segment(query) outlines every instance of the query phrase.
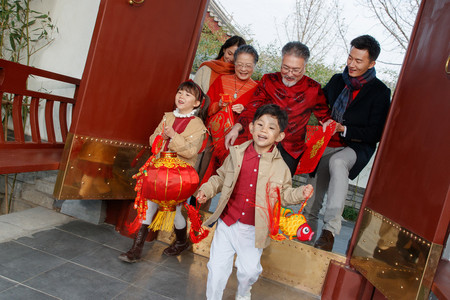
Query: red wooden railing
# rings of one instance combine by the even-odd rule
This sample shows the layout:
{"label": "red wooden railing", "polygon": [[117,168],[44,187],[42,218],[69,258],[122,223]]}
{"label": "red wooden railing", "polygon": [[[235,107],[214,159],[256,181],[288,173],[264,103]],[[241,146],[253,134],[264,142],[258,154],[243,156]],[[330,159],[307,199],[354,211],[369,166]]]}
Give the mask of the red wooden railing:
{"label": "red wooden railing", "polygon": [[[12,116],[14,139],[9,140],[5,133],[4,123],[0,122],[0,174],[36,171],[57,169],[68,133],[67,111],[69,103],[74,105],[80,81],[79,79],[23,65],[0,59],[0,94],[3,104],[3,96],[8,95],[12,100]],[[27,81],[31,76],[36,76],[74,85],[76,89],[72,98],[34,91],[27,88]],[[31,140],[26,139],[22,112],[24,105],[29,105],[29,113]],[[54,123],[54,103],[59,102],[59,124],[62,141],[57,141]],[[47,135],[47,140],[43,140],[41,136],[42,129],[39,125],[39,109],[40,105],[45,105],[44,113],[45,121],[45,128]],[[23,104],[26,98],[30,99],[30,104]]]}

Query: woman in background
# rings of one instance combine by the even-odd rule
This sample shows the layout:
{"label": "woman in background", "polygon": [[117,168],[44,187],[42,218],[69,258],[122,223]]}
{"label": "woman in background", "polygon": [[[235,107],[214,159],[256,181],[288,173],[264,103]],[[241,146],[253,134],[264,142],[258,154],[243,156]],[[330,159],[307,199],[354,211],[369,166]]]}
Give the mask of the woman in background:
{"label": "woman in background", "polygon": [[202,89],[205,94],[208,92],[209,88],[219,75],[234,74],[234,53],[239,46],[247,44],[242,37],[234,36],[225,41],[225,42],[220,49],[219,53],[215,60],[206,61],[201,64],[194,78],[194,82],[198,84]]}

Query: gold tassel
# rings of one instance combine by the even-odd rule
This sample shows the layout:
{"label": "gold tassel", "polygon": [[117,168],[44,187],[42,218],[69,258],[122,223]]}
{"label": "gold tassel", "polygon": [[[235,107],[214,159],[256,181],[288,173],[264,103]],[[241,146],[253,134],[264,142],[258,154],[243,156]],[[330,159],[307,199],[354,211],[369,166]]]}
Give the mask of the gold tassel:
{"label": "gold tassel", "polygon": [[173,230],[174,219],[175,217],[176,211],[162,211],[160,210],[154,218],[149,228],[153,230],[154,231],[161,230],[165,231],[170,232]]}

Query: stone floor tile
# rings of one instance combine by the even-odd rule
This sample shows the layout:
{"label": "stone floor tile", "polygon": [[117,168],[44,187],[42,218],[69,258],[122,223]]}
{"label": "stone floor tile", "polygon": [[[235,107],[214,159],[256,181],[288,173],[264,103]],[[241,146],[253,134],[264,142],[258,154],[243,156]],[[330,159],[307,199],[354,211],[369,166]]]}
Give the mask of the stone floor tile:
{"label": "stone floor tile", "polygon": [[173,299],[148,290],[147,290],[133,286],[130,286],[127,290],[122,293],[114,298],[112,299],[115,300],[140,300],[144,299],[157,300],[169,300]]}
{"label": "stone floor tile", "polygon": [[58,299],[58,298],[51,296],[31,288],[21,285],[19,285],[2,292],[0,292],[0,300],[22,300],[20,299],[26,300],[30,299],[35,300],[54,300]]}
{"label": "stone floor tile", "polygon": [[16,240],[18,242],[23,244],[57,256],[66,259],[71,259],[87,252],[91,251],[95,248],[100,246],[100,244],[64,231],[57,229],[48,230],[36,233],[31,237],[23,237]]}
{"label": "stone floor tile", "polygon": [[5,290],[12,287],[13,286],[17,284],[17,283],[10,280],[2,276],[0,276],[0,293]]}
{"label": "stone floor tile", "polygon": [[29,280],[26,285],[50,295],[66,300],[91,299],[100,300],[105,299],[112,299],[128,288],[129,284],[125,282],[103,274],[94,270],[69,262]]}
{"label": "stone floor tile", "polygon": [[13,241],[10,242],[2,243],[0,245],[0,275],[19,282],[22,282],[32,277],[56,267],[66,262],[63,260],[47,253],[26,246]]}
{"label": "stone floor tile", "polygon": [[134,263],[127,263],[118,259],[120,252],[114,249],[102,246],[93,251],[82,255],[72,260],[73,262],[112,277],[125,281],[129,283],[133,283],[150,273],[154,268],[158,267],[158,265],[149,261],[144,260]]}

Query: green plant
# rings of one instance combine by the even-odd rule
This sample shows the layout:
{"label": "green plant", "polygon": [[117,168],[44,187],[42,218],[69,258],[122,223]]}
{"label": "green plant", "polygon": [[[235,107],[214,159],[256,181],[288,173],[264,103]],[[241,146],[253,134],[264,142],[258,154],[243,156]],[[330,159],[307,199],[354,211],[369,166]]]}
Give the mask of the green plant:
{"label": "green plant", "polygon": [[349,221],[356,221],[356,220],[358,216],[359,212],[356,208],[348,206],[345,206],[342,215],[343,218]]}
{"label": "green plant", "polygon": [[1,58],[16,62],[21,62],[29,66],[31,56],[50,44],[53,40],[53,34],[58,28],[53,24],[49,15],[35,10],[30,9],[30,4],[32,0],[1,0],[1,12],[0,16],[2,32],[0,38]]}
{"label": "green plant", "polygon": [[211,31],[205,23],[203,26],[198,46],[196,54],[194,60],[191,72],[195,73],[198,69],[201,63],[206,61],[211,60],[217,57],[219,51],[224,41],[221,41],[225,35],[224,31],[221,29],[214,33]]}

